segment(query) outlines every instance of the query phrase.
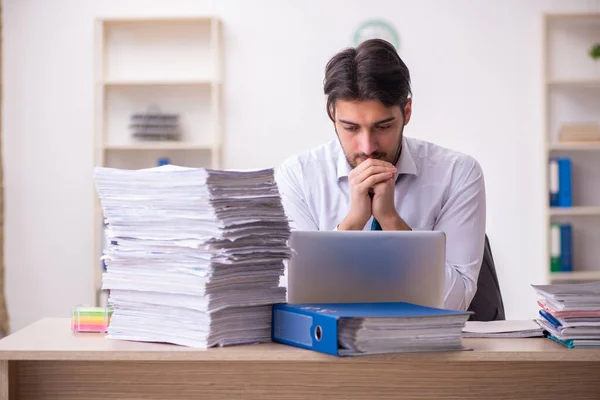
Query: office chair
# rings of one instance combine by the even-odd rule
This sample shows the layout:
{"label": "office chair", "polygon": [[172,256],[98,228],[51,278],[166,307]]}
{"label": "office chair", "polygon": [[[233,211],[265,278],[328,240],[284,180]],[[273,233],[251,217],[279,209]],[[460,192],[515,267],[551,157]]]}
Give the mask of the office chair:
{"label": "office chair", "polygon": [[475,313],[468,319],[474,321],[481,321],[504,320],[505,316],[504,307],[491,249],[488,238],[486,233],[484,252],[482,264],[477,283],[477,290],[468,310]]}

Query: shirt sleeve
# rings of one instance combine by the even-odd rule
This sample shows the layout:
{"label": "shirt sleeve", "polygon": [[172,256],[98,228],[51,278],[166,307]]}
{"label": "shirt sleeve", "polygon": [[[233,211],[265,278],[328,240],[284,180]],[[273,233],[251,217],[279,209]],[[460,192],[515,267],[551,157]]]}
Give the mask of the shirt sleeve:
{"label": "shirt sleeve", "polygon": [[446,235],[445,292],[444,308],[466,311],[469,306],[477,289],[477,281],[482,262],[485,240],[486,212],[486,199],[484,177],[480,166],[474,159],[470,158],[465,161],[464,173],[458,179],[457,185],[452,188],[448,199],[443,206],[434,229],[444,231]]}
{"label": "shirt sleeve", "polygon": [[281,197],[283,206],[290,223],[291,230],[301,230],[310,231],[319,230],[318,224],[315,221],[308,207],[304,190],[304,178],[301,166],[298,161],[286,161],[280,167],[275,174],[275,178]]}

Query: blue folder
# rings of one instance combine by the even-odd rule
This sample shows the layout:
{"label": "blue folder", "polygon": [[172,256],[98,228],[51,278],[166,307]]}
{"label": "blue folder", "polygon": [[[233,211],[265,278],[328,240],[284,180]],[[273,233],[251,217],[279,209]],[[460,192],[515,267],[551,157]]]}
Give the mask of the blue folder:
{"label": "blue folder", "polygon": [[548,312],[544,310],[539,310],[539,314],[550,324],[555,328],[557,329],[561,327],[562,325],[555,317]]}
{"label": "blue folder", "polygon": [[572,207],[572,200],[571,163],[571,159],[567,157],[561,157],[556,160],[558,161],[559,177],[558,207]]}
{"label": "blue folder", "polygon": [[432,317],[450,315],[466,315],[466,312],[426,307],[409,303],[399,302],[395,303],[359,303],[325,304],[286,304],[282,303],[273,305],[272,332],[272,341],[334,355],[339,355],[338,340],[338,319],[343,318],[367,318],[386,317],[390,318],[405,317]]}
{"label": "blue folder", "polygon": [[554,162],[556,166],[550,168],[550,181],[558,183],[558,187],[553,187],[559,191],[552,191],[552,184],[550,188],[550,207],[572,207],[573,203],[572,196],[572,163],[570,157],[554,157],[550,159],[551,166]]}
{"label": "blue folder", "polygon": [[560,244],[561,248],[560,267],[560,272],[571,272],[573,269],[573,241],[572,236],[573,236],[571,224],[566,223],[560,225],[561,238],[561,242]]}

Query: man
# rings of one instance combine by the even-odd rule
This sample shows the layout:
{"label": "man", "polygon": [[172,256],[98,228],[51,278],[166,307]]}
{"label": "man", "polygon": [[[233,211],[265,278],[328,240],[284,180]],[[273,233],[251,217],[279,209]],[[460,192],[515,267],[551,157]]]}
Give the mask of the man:
{"label": "man", "polygon": [[409,70],[391,45],[383,40],[372,39],[338,53],[327,63],[324,84],[328,114],[333,123],[337,138],[312,150],[286,160],[277,171],[276,178],[293,230],[438,230],[446,232],[445,308],[467,310],[474,296],[484,248],[486,204],[484,178],[479,164],[472,157],[420,140],[404,137],[403,132],[411,117],[412,105]]}

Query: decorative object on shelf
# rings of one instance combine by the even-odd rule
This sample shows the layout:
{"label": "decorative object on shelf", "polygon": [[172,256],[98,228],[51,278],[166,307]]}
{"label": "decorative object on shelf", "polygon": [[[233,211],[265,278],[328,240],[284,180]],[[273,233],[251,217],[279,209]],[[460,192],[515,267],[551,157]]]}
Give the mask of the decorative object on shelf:
{"label": "decorative object on shelf", "polygon": [[133,136],[143,139],[158,140],[176,140],[180,138],[179,119],[179,115],[162,113],[157,105],[151,105],[145,113],[135,113],[131,115],[131,121],[129,126],[132,131]]}
{"label": "decorative object on shelf", "polygon": [[159,158],[157,162],[157,166],[171,165],[169,158],[163,157],[161,158]]}
{"label": "decorative object on shelf", "polygon": [[582,123],[580,124],[566,124],[562,126],[559,132],[559,142],[591,142],[596,141],[600,142],[600,129],[598,125],[593,123]]}
{"label": "decorative object on shelf", "polygon": [[397,50],[399,47],[399,36],[396,30],[392,24],[386,21],[379,19],[371,19],[373,20],[368,20],[359,25],[354,34],[354,43],[356,47],[362,42],[369,39],[377,38],[385,40],[392,44]]}
{"label": "decorative object on shelf", "polygon": [[598,67],[600,73],[600,43],[596,43],[591,47],[589,51],[589,55],[596,63]]}

